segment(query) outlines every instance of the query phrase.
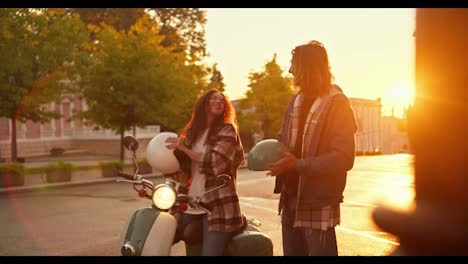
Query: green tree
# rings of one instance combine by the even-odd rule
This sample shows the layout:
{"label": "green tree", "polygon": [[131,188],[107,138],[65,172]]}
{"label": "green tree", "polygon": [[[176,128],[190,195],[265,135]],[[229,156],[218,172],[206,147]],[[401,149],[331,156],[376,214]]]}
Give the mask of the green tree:
{"label": "green tree", "polygon": [[[174,53],[184,53],[187,55],[186,59],[192,63],[199,62],[206,54],[205,31],[206,18],[205,11],[195,8],[99,8],[71,8],[70,11],[80,14],[81,19],[87,24],[98,25],[103,22],[114,27],[118,31],[123,30],[127,32],[138,19],[148,14],[151,14],[151,18],[155,20],[159,25],[157,34],[164,36],[160,44],[165,47],[171,48]],[[92,37],[95,38],[95,32],[92,32]]]}
{"label": "green tree", "polygon": [[207,89],[215,88],[223,92],[224,90],[225,92],[225,86],[224,81],[223,83],[224,78],[222,74],[217,68],[217,63],[215,63],[210,70],[211,75],[210,80],[210,81],[207,86]]}
{"label": "green tree", "polygon": [[284,114],[287,104],[294,92],[291,81],[288,77],[283,77],[283,71],[276,61],[276,53],[272,59],[266,63],[263,71],[259,72],[253,72],[249,74],[249,88],[245,94],[246,98],[239,105],[240,110],[239,121],[241,130],[245,133],[263,132],[265,138],[275,138],[276,134],[281,126],[283,121]]}
{"label": "green tree", "polygon": [[108,25],[112,26],[118,31],[124,30],[126,32],[135,24],[137,20],[145,15],[145,8],[70,8],[71,12],[78,13],[83,21],[87,24],[91,24],[98,25],[102,22]]}
{"label": "green tree", "polygon": [[163,35],[164,38],[161,44],[166,47],[173,47],[175,52],[182,52],[186,53],[188,61],[192,63],[198,62],[207,55],[206,48],[205,35],[206,13],[198,8],[152,8],[148,10],[155,12],[155,18],[160,26],[159,34]]}
{"label": "green tree", "polygon": [[79,55],[79,49],[87,39],[87,33],[84,25],[77,16],[72,15],[64,9],[25,9],[2,8],[0,12],[0,68],[0,117],[6,117],[12,119],[12,132],[11,155],[13,160],[17,159],[16,122],[30,120],[36,122],[45,122],[59,115],[52,109],[48,109],[45,104],[59,99],[65,83],[59,81],[72,78],[70,69]]}
{"label": "green tree", "polygon": [[[199,94],[207,90],[207,77],[209,73],[209,69],[203,64],[202,59],[206,54],[205,33],[204,26],[206,22],[205,12],[197,8],[90,8],[72,8],[71,11],[78,13],[91,31],[92,40],[96,40],[96,35],[100,28],[102,22],[113,27],[118,31],[124,30],[126,33],[134,23],[140,18],[149,14],[151,19],[158,24],[157,30],[152,33],[162,36],[161,45],[171,50],[171,52],[183,56],[188,66],[183,69],[183,71],[190,71],[194,79],[190,82],[195,82]],[[174,124],[163,124],[169,126],[174,129],[180,126],[179,121]],[[192,98],[187,100],[193,101],[193,93],[188,93]],[[185,97],[186,93],[184,93],[176,97]],[[185,117],[186,114],[184,110],[181,116]],[[180,112],[176,116],[181,117]],[[176,100],[177,101],[184,101],[184,99]],[[182,106],[187,108],[187,104]],[[94,51],[91,47],[90,51]]]}
{"label": "green tree", "polygon": [[190,69],[194,76],[195,82],[200,89],[200,94],[208,89],[206,79],[209,73],[209,69],[204,65],[203,60],[207,55],[206,48],[205,36],[206,12],[198,8],[150,8],[146,11],[154,15],[153,17],[158,24],[160,29],[158,33],[165,37],[161,43],[164,47],[171,48],[174,53],[183,53],[185,57],[186,62],[190,65]]}
{"label": "green tree", "polygon": [[[146,14],[136,22],[128,31],[117,31],[111,26],[102,22],[96,36],[97,40],[93,52],[88,63],[82,66],[81,85],[88,108],[82,115],[88,124],[93,124],[98,128],[110,129],[121,135],[121,141],[125,132],[135,126],[142,127],[150,123],[158,122],[168,127],[175,128],[179,127],[189,119],[193,99],[201,89],[195,82],[191,68],[185,64],[183,53],[173,53],[171,49],[161,46],[162,36],[155,34],[159,29],[157,24]],[[120,158],[123,161],[123,147],[121,143]]]}

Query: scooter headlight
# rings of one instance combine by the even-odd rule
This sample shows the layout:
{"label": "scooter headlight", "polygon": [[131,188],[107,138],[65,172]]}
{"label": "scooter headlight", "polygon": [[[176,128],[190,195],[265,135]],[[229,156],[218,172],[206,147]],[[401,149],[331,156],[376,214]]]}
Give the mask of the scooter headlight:
{"label": "scooter headlight", "polygon": [[152,195],[152,200],[154,205],[158,208],[162,210],[167,210],[173,206],[175,204],[176,200],[176,192],[174,188],[170,186],[165,184],[157,185]]}

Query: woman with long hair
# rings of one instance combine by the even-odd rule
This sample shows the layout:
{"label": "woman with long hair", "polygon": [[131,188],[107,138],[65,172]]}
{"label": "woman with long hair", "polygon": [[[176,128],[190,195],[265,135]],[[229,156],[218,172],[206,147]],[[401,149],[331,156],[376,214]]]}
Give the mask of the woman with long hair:
{"label": "woman with long hair", "polygon": [[182,174],[188,178],[188,195],[195,197],[217,186],[216,177],[222,174],[229,174],[233,179],[232,183],[203,197],[203,202],[211,208],[211,215],[198,208],[189,208],[181,215],[180,223],[187,223],[201,218],[203,225],[203,234],[202,255],[222,255],[227,244],[235,233],[245,225],[240,209],[239,200],[235,185],[238,168],[244,160],[244,152],[238,131],[235,109],[224,94],[216,89],[211,89],[205,93],[197,100],[190,120],[178,137],[171,137],[166,140],[168,149],[174,149],[180,163]]}

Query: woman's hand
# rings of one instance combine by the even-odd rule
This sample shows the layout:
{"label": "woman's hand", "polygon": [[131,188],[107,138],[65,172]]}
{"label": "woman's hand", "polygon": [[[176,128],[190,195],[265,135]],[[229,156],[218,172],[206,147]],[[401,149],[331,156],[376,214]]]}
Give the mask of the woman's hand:
{"label": "woman's hand", "polygon": [[170,143],[165,146],[169,149],[174,149],[176,148],[185,153],[192,159],[190,160],[199,161],[200,161],[201,155],[200,153],[192,151],[192,150],[183,144],[184,138],[182,137],[168,137],[165,141],[165,143]]}
{"label": "woman's hand", "polygon": [[183,139],[178,137],[168,137],[165,141],[165,143],[170,143],[166,145],[166,148],[171,149],[179,148],[182,144]]}
{"label": "woman's hand", "polygon": [[276,176],[286,173],[284,172],[289,172],[295,170],[297,159],[294,155],[289,152],[285,151],[281,152],[283,156],[283,158],[276,162],[272,164],[267,164],[267,169],[271,171],[267,173],[267,175],[272,176]]}

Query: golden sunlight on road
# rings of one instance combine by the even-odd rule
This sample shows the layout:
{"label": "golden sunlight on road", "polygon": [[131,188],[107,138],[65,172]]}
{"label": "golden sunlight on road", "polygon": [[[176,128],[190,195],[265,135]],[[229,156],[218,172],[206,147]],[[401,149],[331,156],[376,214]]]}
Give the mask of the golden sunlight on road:
{"label": "golden sunlight on road", "polygon": [[[359,157],[356,161],[355,166],[349,176],[360,183],[354,185],[364,189],[368,188],[366,193],[372,193],[371,203],[375,205],[381,204],[387,206],[403,210],[411,210],[414,206],[413,202],[415,194],[414,191],[414,171],[413,164],[414,156],[407,154],[398,154],[379,157]],[[356,193],[352,195],[355,197]]]}

